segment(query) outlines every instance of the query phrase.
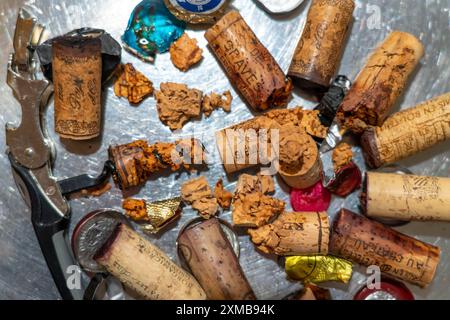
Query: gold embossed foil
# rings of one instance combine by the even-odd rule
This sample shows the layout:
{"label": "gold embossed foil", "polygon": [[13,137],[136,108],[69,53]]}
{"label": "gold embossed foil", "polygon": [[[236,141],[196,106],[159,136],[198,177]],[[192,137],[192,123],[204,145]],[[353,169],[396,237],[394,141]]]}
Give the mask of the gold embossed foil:
{"label": "gold embossed foil", "polygon": [[181,196],[169,199],[161,200],[152,202],[148,202],[144,200],[132,199],[126,199],[123,203],[123,207],[126,211],[127,216],[133,220],[140,223],[143,230],[150,233],[156,233],[159,231],[171,222],[180,216],[181,212]]}
{"label": "gold embossed foil", "polygon": [[304,283],[318,283],[330,281],[336,281],[346,283],[348,283],[352,275],[352,263],[346,260],[332,256],[291,256],[285,258],[285,270],[290,279],[302,281]]}

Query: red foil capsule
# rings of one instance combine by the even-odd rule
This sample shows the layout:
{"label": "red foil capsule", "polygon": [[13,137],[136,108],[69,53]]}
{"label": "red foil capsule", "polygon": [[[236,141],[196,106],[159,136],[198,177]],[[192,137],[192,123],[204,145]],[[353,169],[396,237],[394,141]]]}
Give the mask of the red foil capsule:
{"label": "red foil capsule", "polygon": [[328,185],[328,190],[337,195],[341,197],[345,197],[351,193],[355,190],[361,188],[362,178],[361,172],[354,162],[350,162],[349,164],[339,169],[335,174],[336,178]]}
{"label": "red foil capsule", "polygon": [[354,296],[354,300],[415,300],[414,296],[408,288],[402,283],[398,281],[388,278],[382,278],[379,289],[369,289],[366,285]]}
{"label": "red foil capsule", "polygon": [[290,195],[291,205],[295,212],[325,211],[328,209],[331,201],[331,194],[323,185],[321,180],[314,185],[308,188],[302,189],[292,189]]}

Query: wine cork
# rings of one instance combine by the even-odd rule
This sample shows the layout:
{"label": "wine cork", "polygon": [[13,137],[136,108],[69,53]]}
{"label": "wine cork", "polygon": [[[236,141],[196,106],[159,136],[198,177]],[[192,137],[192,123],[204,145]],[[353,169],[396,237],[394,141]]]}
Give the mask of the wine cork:
{"label": "wine cork", "polygon": [[144,150],[138,143],[133,142],[131,143],[114,146],[110,146],[108,150],[110,160],[114,163],[115,169],[113,176],[114,181],[122,190],[141,185],[146,182],[146,177],[142,169],[138,164],[138,161],[144,157]]}
{"label": "wine cork", "polygon": [[344,209],[342,209],[336,218],[333,227],[330,242],[330,253],[360,264],[366,266],[374,265],[379,267],[381,271],[395,278],[406,281],[419,286],[424,287],[431,283],[434,277],[440,257],[440,249],[436,247],[398,232],[377,222],[373,221]]}
{"label": "wine cork", "polygon": [[283,212],[273,223],[262,226],[256,229],[249,229],[248,232],[250,234],[252,242],[264,253],[275,254],[284,256],[303,255],[325,255],[328,253],[329,235],[329,222],[327,212]]}
{"label": "wine cork", "polygon": [[62,37],[54,39],[52,46],[53,55],[52,60],[54,92],[55,120],[55,130],[61,137],[76,140],[86,140],[99,136],[101,128],[101,87],[102,67],[101,42],[99,38],[95,38],[76,36]]}
{"label": "wine cork", "polygon": [[223,66],[230,80],[237,88],[251,107],[258,111],[267,109],[271,107],[279,107],[286,106],[292,91],[291,81],[287,78],[271,54],[261,43],[256,36],[237,11],[231,11],[225,15],[212,27],[206,31],[205,36],[211,49]]}
{"label": "wine cork", "polygon": [[417,106],[397,113],[388,118],[381,127],[370,128],[365,131],[361,138],[361,143],[366,161],[370,167],[377,168],[387,164],[390,164],[425,150],[437,144],[450,138],[450,93],[448,93],[425,102]]}
{"label": "wine cork", "polygon": [[252,300],[256,299],[255,295],[249,283],[244,274],[237,257],[232,248],[221,227],[219,222],[216,218],[212,218],[201,223],[188,228],[182,233],[178,239],[178,243],[182,253],[193,274],[205,291],[208,299],[219,300]]}
{"label": "wine cork", "polygon": [[279,148],[279,131],[281,127],[277,122],[264,116],[260,116],[246,121],[216,132],[216,141],[225,171],[228,173],[232,173],[255,166],[259,164],[269,164],[274,158],[278,152]]}
{"label": "wine cork", "polygon": [[450,178],[381,173],[373,172],[367,172],[365,182],[364,191],[361,195],[361,201],[362,207],[366,215],[370,217],[392,219],[404,221],[425,220],[450,221]]}
{"label": "wine cork", "polygon": [[139,235],[127,226],[123,224],[119,224],[113,233],[110,238],[94,257],[94,259],[115,277],[141,297],[145,299],[156,300],[205,300],[206,296],[204,291],[193,277],[178,266],[162,251]]}
{"label": "wine cork", "polygon": [[378,47],[369,58],[366,64],[359,74],[338,110],[337,117],[342,124],[356,133],[361,133],[368,125],[381,126],[403,91],[411,74],[419,62],[424,53],[424,49],[420,41],[414,36],[408,33],[398,31],[394,31],[388,35],[386,39]]}
{"label": "wine cork", "polygon": [[313,138],[297,127],[288,125],[281,128],[280,133],[279,173],[288,186],[293,188],[302,189],[310,187],[316,183],[321,179],[322,166],[317,145]]}
{"label": "wine cork", "polygon": [[329,87],[332,78],[336,73],[343,50],[347,33],[352,20],[355,4],[353,0],[313,0],[307,16],[307,20],[301,37],[295,50],[288,74],[299,87],[319,95],[325,93]]}

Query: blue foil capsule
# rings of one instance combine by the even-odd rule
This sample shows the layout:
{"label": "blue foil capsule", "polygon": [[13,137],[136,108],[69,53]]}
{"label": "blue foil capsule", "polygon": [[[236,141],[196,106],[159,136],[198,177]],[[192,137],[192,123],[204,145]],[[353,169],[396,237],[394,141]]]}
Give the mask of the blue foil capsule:
{"label": "blue foil capsule", "polygon": [[166,8],[162,1],[152,0],[144,0],[135,7],[130,17],[127,28],[121,38],[123,46],[126,50],[137,56],[144,61],[153,62],[157,52],[162,53],[168,51],[171,44],[183,34],[185,29],[185,23],[175,18]]}

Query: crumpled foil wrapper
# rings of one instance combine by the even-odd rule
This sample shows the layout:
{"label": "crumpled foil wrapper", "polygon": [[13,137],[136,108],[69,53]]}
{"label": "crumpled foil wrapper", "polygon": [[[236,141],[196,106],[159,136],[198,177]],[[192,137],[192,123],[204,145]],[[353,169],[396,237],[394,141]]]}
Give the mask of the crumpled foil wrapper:
{"label": "crumpled foil wrapper", "polygon": [[302,281],[304,283],[318,283],[330,281],[335,281],[342,282],[346,284],[348,283],[352,275],[352,263],[346,260],[332,256],[291,256],[285,258],[285,270],[290,279]]}
{"label": "crumpled foil wrapper", "polygon": [[147,218],[143,224],[141,224],[141,227],[144,232],[152,233],[156,233],[158,232],[180,216],[182,211],[180,207],[181,205],[181,197],[177,197],[168,199],[151,202],[146,202],[146,208]]}

